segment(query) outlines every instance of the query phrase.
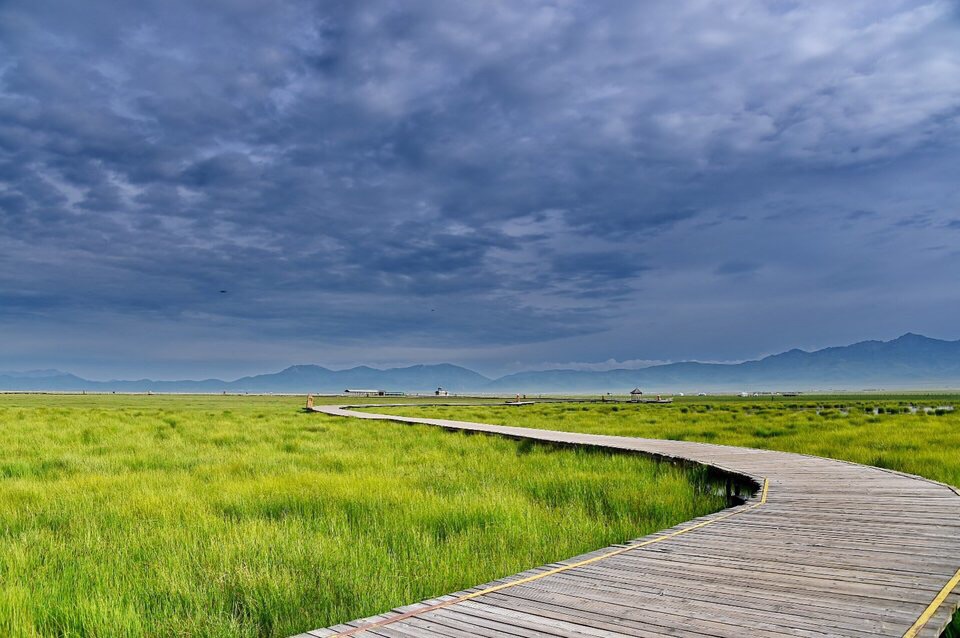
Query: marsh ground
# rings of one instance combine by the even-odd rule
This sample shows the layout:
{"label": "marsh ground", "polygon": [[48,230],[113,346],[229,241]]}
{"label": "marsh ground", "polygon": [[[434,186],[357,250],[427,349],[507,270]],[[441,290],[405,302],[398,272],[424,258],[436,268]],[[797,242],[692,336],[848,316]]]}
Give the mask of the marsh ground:
{"label": "marsh ground", "polygon": [[282,636],[367,615],[405,603],[456,590],[667,527],[723,507],[723,502],[706,488],[703,475],[633,456],[525,444],[500,438],[452,433],[432,428],[330,418],[298,411],[303,398],[264,397],[0,395],[0,636]]}

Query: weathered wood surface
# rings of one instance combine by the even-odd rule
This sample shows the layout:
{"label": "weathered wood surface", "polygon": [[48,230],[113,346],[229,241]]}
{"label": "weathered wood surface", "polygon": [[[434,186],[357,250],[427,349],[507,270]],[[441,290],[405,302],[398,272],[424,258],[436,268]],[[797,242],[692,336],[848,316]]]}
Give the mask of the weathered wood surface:
{"label": "weathered wood surface", "polygon": [[349,635],[388,638],[442,637],[549,636],[570,638],[601,637],[723,636],[731,638],[801,636],[900,636],[934,638],[940,634],[960,602],[960,491],[917,477],[851,463],[803,455],[700,443],[584,434],[358,412],[343,406],[318,406],[312,409],[329,415],[420,424],[555,443],[613,448],[709,465],[766,486],[743,504],[628,543],[538,568],[454,594],[399,608],[378,616],[301,634],[298,638]]}

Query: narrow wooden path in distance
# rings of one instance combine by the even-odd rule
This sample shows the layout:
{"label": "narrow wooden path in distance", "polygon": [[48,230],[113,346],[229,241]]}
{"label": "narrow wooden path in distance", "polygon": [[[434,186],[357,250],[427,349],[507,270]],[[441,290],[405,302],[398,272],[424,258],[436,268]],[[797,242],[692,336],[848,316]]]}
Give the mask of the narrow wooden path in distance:
{"label": "narrow wooden path in distance", "polygon": [[584,434],[435,419],[403,417],[354,411],[344,406],[317,406],[313,410],[330,415],[431,425],[459,431],[475,431],[537,441],[618,449],[705,464],[753,481],[759,489],[746,503],[622,545],[602,549],[446,596],[401,607],[381,615],[304,633],[297,637],[362,636],[366,638],[549,636],[568,638],[602,637],[721,636],[728,638],[802,636],[896,636],[936,638],[960,602],[960,491],[922,478],[836,460],[779,452],[699,443]]}

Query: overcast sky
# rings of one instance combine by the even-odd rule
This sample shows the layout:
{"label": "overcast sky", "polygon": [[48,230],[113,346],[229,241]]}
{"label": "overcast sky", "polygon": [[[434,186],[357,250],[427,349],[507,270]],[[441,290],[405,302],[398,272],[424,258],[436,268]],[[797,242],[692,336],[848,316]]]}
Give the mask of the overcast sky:
{"label": "overcast sky", "polygon": [[677,360],[739,360],[795,347],[811,348],[913,332],[960,339],[960,12],[955,2],[625,1],[259,1],[6,0],[0,3],[0,369],[55,367],[98,378],[235,376],[306,362],[335,367],[449,361],[492,373],[549,365]]}

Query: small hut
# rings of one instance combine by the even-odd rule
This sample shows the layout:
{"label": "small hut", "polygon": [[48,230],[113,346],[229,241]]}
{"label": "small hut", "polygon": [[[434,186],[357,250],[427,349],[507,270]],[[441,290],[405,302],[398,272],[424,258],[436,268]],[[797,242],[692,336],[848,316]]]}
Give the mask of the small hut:
{"label": "small hut", "polygon": [[637,387],[630,391],[631,399],[632,402],[640,402],[641,398],[643,394],[642,390],[638,387]]}

